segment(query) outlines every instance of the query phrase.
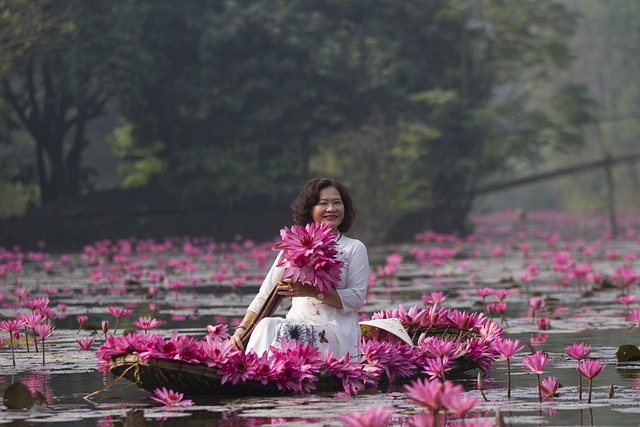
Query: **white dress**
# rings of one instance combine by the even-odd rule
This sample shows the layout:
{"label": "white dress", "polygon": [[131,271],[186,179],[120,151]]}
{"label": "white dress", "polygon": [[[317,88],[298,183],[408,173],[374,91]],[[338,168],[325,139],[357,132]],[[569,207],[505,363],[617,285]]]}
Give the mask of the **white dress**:
{"label": "white dress", "polygon": [[[342,302],[342,309],[331,306],[315,298],[305,297],[296,297],[292,299],[292,306],[284,319],[279,317],[267,317],[257,324],[247,345],[247,350],[253,350],[260,356],[272,346],[279,348],[281,338],[292,339],[304,345],[310,342],[323,354],[326,348],[338,358],[346,354],[357,355],[360,338],[360,330],[357,313],[364,303],[368,288],[369,272],[369,263],[366,247],[361,241],[341,235],[336,244],[337,258],[344,262],[341,272],[341,278],[337,290]],[[283,274],[284,267],[275,267],[281,255],[279,254],[262,284],[258,293],[247,309],[257,313]]]}

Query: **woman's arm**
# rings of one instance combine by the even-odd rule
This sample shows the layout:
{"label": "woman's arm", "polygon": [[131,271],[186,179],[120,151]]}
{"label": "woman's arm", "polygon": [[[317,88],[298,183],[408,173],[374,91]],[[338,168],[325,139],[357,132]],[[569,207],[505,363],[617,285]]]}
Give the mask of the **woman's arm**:
{"label": "woman's arm", "polygon": [[319,293],[314,286],[300,283],[296,283],[288,285],[278,285],[278,293],[283,296],[288,297],[309,297],[318,299],[323,301],[324,303],[340,309],[344,312],[356,311],[361,308],[364,303],[368,288],[369,274],[369,265],[368,256],[366,248],[362,242],[356,241],[355,246],[351,254],[347,269],[345,273],[346,281],[346,287],[342,289],[334,289],[324,292],[324,297],[319,299]]}
{"label": "woman's arm", "polygon": [[254,325],[257,315],[255,311],[247,310],[246,314],[238,327],[237,326],[233,335],[230,339],[232,343],[237,350],[240,350],[244,348],[242,344],[241,339],[250,327]]}
{"label": "woman's arm", "polygon": [[346,288],[335,290],[342,302],[342,309],[344,313],[355,311],[359,310],[364,304],[368,289],[369,275],[369,261],[366,247],[362,242],[356,241],[354,249],[351,256],[348,268],[346,272]]}

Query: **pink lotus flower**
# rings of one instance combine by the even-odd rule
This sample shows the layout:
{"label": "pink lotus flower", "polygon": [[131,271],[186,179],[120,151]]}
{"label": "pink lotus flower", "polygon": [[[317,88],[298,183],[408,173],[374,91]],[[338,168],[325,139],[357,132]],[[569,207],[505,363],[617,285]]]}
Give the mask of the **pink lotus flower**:
{"label": "pink lotus flower", "polygon": [[405,386],[405,388],[409,394],[409,401],[431,411],[435,416],[437,412],[443,409],[449,409],[447,404],[460,396],[464,388],[447,380],[443,382],[438,380],[432,381],[425,379],[417,379],[410,384]]}
{"label": "pink lotus flower", "polygon": [[133,309],[120,308],[112,306],[108,307],[108,312],[112,315],[118,319],[129,316],[133,313]]}
{"label": "pink lotus flower", "polygon": [[537,316],[537,312],[542,308],[545,306],[545,302],[544,298],[538,297],[530,297],[528,303],[529,301],[529,306],[531,310],[531,316],[534,320]]}
{"label": "pink lotus flower", "polygon": [[150,396],[150,398],[154,400],[167,406],[175,407],[182,406],[193,406],[193,400],[183,400],[184,393],[175,392],[172,390],[162,386],[162,389],[156,388],[154,391],[155,396]]}
{"label": "pink lotus flower", "polygon": [[45,323],[40,323],[34,326],[35,332],[41,337],[42,341],[42,364],[45,365],[45,339],[51,336],[53,332],[54,327],[52,325]]}
{"label": "pink lotus flower", "polygon": [[591,350],[591,345],[583,343],[577,344],[574,343],[568,346],[564,349],[567,355],[579,361],[583,359],[590,354]]}
{"label": "pink lotus flower", "polygon": [[522,363],[527,369],[529,371],[536,374],[541,375],[549,360],[548,355],[541,350],[537,350],[534,354],[527,355],[523,358]]}
{"label": "pink lotus flower", "polygon": [[510,398],[511,394],[511,375],[510,359],[514,357],[516,353],[517,353],[525,347],[523,346],[518,347],[521,342],[517,339],[512,340],[510,339],[501,339],[496,342],[496,349],[501,356],[505,357],[507,361],[508,381],[508,390],[507,397]]}
{"label": "pink lotus flower", "polygon": [[254,375],[255,359],[257,359],[257,355],[253,352],[246,353],[242,352],[238,352],[229,357],[228,361],[218,372],[222,375],[221,384],[225,384],[226,382],[230,382],[235,385],[239,382],[244,382],[251,379]]}
{"label": "pink lotus flower", "polygon": [[24,322],[21,320],[15,319],[13,320],[6,320],[0,321],[0,331],[4,331],[9,333],[9,340],[11,349],[13,365],[14,367],[16,366],[15,362],[13,336],[14,333],[24,326]]}
{"label": "pink lotus flower", "polygon": [[82,337],[76,341],[76,344],[79,350],[84,351],[89,351],[94,342],[94,338],[92,337]]}
{"label": "pink lotus flower", "polygon": [[446,396],[446,400],[444,403],[445,407],[451,412],[460,416],[464,416],[473,409],[476,405],[478,400],[475,396],[460,394],[458,395],[450,395]]}
{"label": "pink lotus flower", "polygon": [[584,359],[579,362],[576,368],[587,378],[592,379],[600,373],[607,365],[603,364],[601,360],[593,359]]}
{"label": "pink lotus flower", "polygon": [[133,325],[145,331],[145,332],[151,329],[155,329],[158,325],[159,323],[157,319],[149,317],[145,317],[141,316],[138,320],[133,322]]}
{"label": "pink lotus flower", "polygon": [[500,355],[508,359],[513,358],[515,354],[522,350],[525,346],[519,346],[520,342],[517,338],[513,340],[504,338],[496,342],[496,348]]}
{"label": "pink lotus flower", "polygon": [[106,339],[109,328],[109,323],[107,320],[103,320],[101,323],[101,330],[102,330],[105,337]]}
{"label": "pink lotus flower", "polygon": [[336,287],[340,279],[343,262],[336,259],[337,252],[335,248],[337,235],[328,224],[320,224],[310,223],[303,227],[295,225],[289,229],[285,227],[279,232],[283,241],[275,246],[279,249],[283,249],[283,259],[278,263],[278,267],[284,267],[282,279],[289,279],[293,282],[311,283],[321,292],[325,292]]}
{"label": "pink lotus flower", "polygon": [[[591,345],[583,343],[575,344],[565,347],[565,352],[571,357],[579,361],[583,359],[589,355],[591,351]],[[578,388],[579,392],[579,400],[582,400],[582,374],[580,370],[578,370],[579,384]]]}
{"label": "pink lotus flower", "polygon": [[508,297],[510,293],[508,289],[496,289],[494,294],[497,299],[501,302],[506,298]]}
{"label": "pink lotus flower", "polygon": [[[35,326],[45,320],[43,316],[38,312],[36,311],[29,314],[19,314],[15,317],[19,320],[23,322],[25,329],[25,336],[29,336],[29,329],[33,330],[33,335],[35,339]],[[26,339],[27,352],[29,352],[29,339]],[[36,353],[38,350],[37,345],[37,341],[35,341],[35,345]]]}
{"label": "pink lotus flower", "polygon": [[389,407],[381,406],[380,407],[374,408],[366,407],[364,413],[351,413],[341,417],[342,423],[347,427],[385,427],[390,423],[391,417],[397,412]]}
{"label": "pink lotus flower", "polygon": [[362,365],[348,353],[344,355],[341,359],[336,359],[333,353],[329,354],[327,349],[325,352],[324,357],[325,369],[340,379],[346,394],[350,396],[354,396],[357,395],[358,391],[364,389],[368,382],[368,378],[367,372],[362,369]]}
{"label": "pink lotus flower", "polygon": [[211,337],[211,338],[226,339],[230,337],[228,330],[228,326],[225,324],[219,324],[214,326],[212,325],[206,325],[207,335]]}
{"label": "pink lotus flower", "polygon": [[635,295],[622,295],[618,296],[617,301],[621,304],[625,305],[625,307],[627,307],[631,304],[635,303],[638,299]]}
{"label": "pink lotus flower", "polygon": [[539,396],[539,401],[542,402],[542,391],[540,385],[540,376],[549,360],[547,355],[541,350],[538,350],[533,354],[531,354],[524,357],[522,361],[523,365],[531,372],[536,373],[537,377]]}
{"label": "pink lotus flower", "polygon": [[87,315],[77,315],[76,318],[80,328],[82,328],[89,318]]}
{"label": "pink lotus flower", "polygon": [[41,310],[49,305],[50,301],[49,298],[35,298],[33,299],[25,300],[24,305],[32,311]]}
{"label": "pink lotus flower", "polygon": [[640,326],[640,309],[635,309],[628,314],[628,319],[633,323],[629,330],[636,326]]}
{"label": "pink lotus flower", "polygon": [[447,298],[442,291],[438,291],[436,292],[430,292],[432,293],[422,295],[422,301],[424,305],[430,304],[435,305],[444,302]]}
{"label": "pink lotus flower", "polygon": [[488,287],[483,287],[485,288],[481,288],[475,289],[475,291],[476,295],[482,298],[483,300],[494,293],[494,291],[492,288]]}
{"label": "pink lotus flower", "polygon": [[583,375],[590,379],[590,383],[589,388],[588,403],[591,403],[592,392],[593,380],[607,365],[602,363],[600,360],[588,359],[584,359],[579,361],[576,369]]}
{"label": "pink lotus flower", "polygon": [[118,328],[119,322],[121,318],[126,317],[132,314],[133,310],[132,309],[120,308],[112,306],[108,307],[108,312],[115,317],[116,317],[116,324],[114,328],[114,334],[116,333]]}
{"label": "pink lotus flower", "polygon": [[543,379],[540,384],[541,392],[542,390],[543,400],[551,400],[552,398],[557,396],[557,391],[559,386],[559,382],[557,377],[551,376],[550,377]]}

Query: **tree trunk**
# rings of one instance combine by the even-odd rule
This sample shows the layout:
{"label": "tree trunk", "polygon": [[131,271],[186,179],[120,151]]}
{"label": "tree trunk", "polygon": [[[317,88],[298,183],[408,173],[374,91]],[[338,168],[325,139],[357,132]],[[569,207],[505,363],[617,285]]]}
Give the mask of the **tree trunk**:
{"label": "tree trunk", "polygon": [[80,194],[80,186],[81,178],[80,174],[82,158],[82,154],[88,143],[85,137],[85,125],[86,121],[84,115],[84,110],[80,110],[78,113],[78,117],[75,135],[72,147],[67,156],[66,163],[68,178],[68,192],[70,196],[75,196]]}

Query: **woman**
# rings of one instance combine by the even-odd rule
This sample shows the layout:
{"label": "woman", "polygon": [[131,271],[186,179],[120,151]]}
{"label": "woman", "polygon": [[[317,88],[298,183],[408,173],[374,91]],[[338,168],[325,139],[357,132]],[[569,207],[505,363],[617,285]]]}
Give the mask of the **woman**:
{"label": "woman", "polygon": [[279,349],[281,339],[293,340],[304,345],[311,343],[323,353],[326,348],[338,358],[348,354],[357,355],[360,338],[360,330],[357,313],[364,303],[368,288],[369,264],[366,247],[363,243],[342,234],[350,229],[356,217],[355,209],[346,187],[339,182],[328,178],[314,178],[304,185],[291,206],[295,224],[303,226],[313,222],[327,223],[338,235],[336,239],[337,258],[343,261],[340,281],[336,289],[320,293],[311,285],[302,283],[278,284],[285,268],[276,266],[281,255],[280,253],[263,282],[258,293],[248,308],[247,313],[231,338],[237,348],[241,348],[240,338],[246,329],[253,325],[259,310],[274,286],[278,286],[278,294],[292,299],[292,306],[285,318],[266,317],[256,325],[247,345],[247,350],[253,350],[260,355],[273,346]]}

